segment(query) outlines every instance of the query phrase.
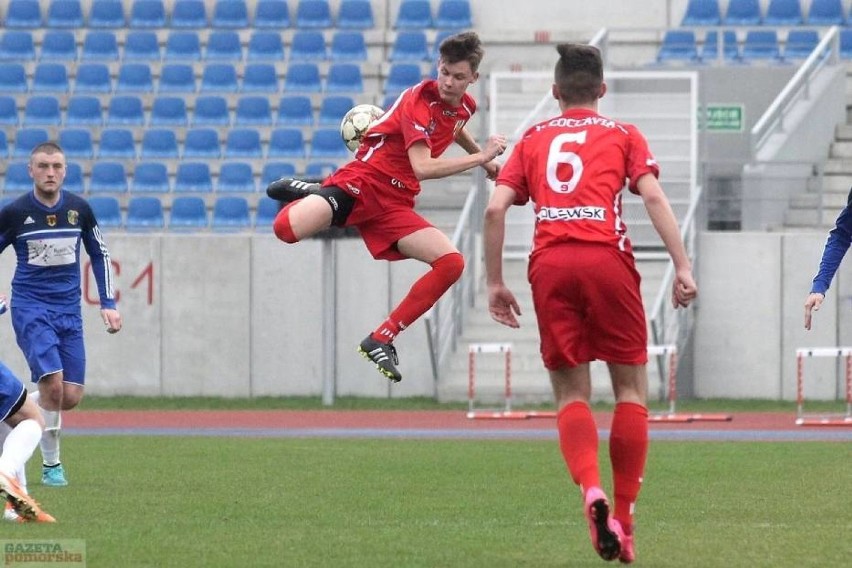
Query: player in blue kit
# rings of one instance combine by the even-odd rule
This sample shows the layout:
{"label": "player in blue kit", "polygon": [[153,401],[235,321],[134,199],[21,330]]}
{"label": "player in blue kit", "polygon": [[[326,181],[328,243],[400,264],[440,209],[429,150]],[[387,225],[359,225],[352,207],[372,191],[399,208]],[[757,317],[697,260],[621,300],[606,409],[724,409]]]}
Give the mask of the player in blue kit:
{"label": "player in blue kit", "polygon": [[61,424],[60,411],[73,409],[82,399],[85,380],[85,356],[81,307],[81,242],[89,256],[99,295],[102,319],[109,333],[121,330],[121,317],[116,307],[109,253],[91,208],[85,199],[61,188],[66,174],[65,156],[60,146],[51,141],[35,146],[31,153],[28,168],[34,184],[33,191],[23,195],[0,210],[0,253],[11,245],[17,255],[17,264],[11,287],[11,316],[17,342],[27,361],[38,390],[33,394],[44,418],[45,430],[41,442],[43,465],[43,484],[62,487],[68,483],[60,460],[59,435]]}

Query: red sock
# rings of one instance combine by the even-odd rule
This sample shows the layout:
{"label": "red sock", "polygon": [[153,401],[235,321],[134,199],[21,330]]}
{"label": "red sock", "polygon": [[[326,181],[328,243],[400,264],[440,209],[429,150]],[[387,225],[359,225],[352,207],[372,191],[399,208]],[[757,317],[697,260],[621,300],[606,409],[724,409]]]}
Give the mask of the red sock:
{"label": "red sock", "polygon": [[290,224],[289,215],[289,209],[295,202],[291,202],[279,211],[273,223],[273,229],[276,236],[281,240],[288,243],[295,243],[299,240],[294,233]]}
{"label": "red sock", "polygon": [[393,341],[397,334],[409,326],[433,306],[438,300],[460,277],[464,268],[464,259],[462,254],[453,252],[439,258],[431,264],[432,269],[415,282],[408,293],[391,313],[386,321],[371,334],[374,339],[387,343]]}
{"label": "red sock", "polygon": [[586,402],[577,401],[568,404],[559,411],[557,418],[560,448],[572,479],[584,491],[591,487],[600,487],[600,476],[598,464],[598,438],[597,427],[590,408]]}
{"label": "red sock", "polygon": [[628,533],[632,531],[634,508],[640,489],[644,472],[648,449],[648,410],[644,405],[623,402],[616,404],[611,428],[609,445],[613,476],[615,500],[614,516],[622,525]]}

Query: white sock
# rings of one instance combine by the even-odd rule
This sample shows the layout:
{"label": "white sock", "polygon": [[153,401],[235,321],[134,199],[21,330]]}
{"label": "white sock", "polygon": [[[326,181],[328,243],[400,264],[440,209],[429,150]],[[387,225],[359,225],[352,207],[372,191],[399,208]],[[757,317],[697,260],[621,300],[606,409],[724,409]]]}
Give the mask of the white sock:
{"label": "white sock", "polygon": [[8,475],[17,477],[19,471],[25,467],[26,463],[32,455],[42,436],[41,426],[34,420],[28,419],[22,421],[9,432],[3,445],[2,455],[0,455],[0,471]]}
{"label": "white sock", "polygon": [[60,464],[60,422],[61,418],[60,411],[52,411],[39,407],[44,418],[45,424],[45,429],[41,439],[40,446],[44,465],[49,466]]}

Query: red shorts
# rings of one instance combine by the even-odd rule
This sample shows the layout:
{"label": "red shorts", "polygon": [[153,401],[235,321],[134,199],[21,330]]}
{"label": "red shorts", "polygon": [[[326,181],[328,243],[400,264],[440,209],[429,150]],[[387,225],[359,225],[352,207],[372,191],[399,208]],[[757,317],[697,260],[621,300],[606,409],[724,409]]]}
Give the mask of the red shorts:
{"label": "red shorts", "polygon": [[647,336],[646,319],[640,292],[640,277],[632,257],[608,245],[585,243],[568,243],[540,250],[533,255],[528,272],[541,339],[541,353],[545,367],[551,371],[565,366],[572,367],[595,360],[619,364],[639,365],[647,363]]}
{"label": "red shorts", "polygon": [[396,248],[396,244],[400,239],[421,229],[433,227],[431,223],[414,211],[414,203],[415,193],[394,185],[389,177],[360,162],[354,161],[341,168],[324,181],[323,186],[337,186],[355,198],[356,202],[344,225],[356,227],[372,256],[376,259],[393,261],[407,259]]}

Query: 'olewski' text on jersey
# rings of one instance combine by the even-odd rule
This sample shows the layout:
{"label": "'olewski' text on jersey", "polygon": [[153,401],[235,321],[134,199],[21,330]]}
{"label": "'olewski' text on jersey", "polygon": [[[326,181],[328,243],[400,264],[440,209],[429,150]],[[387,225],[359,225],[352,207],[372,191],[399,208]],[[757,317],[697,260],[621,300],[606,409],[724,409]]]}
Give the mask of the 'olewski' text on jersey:
{"label": "'olewski' text on jersey", "polygon": [[12,282],[12,305],[46,307],[63,313],[78,313],[80,309],[81,289],[79,261],[81,241],[90,259],[102,308],[115,308],[113,281],[109,254],[93,213],[88,203],[82,197],[62,190],[57,206],[49,207],[37,201],[32,191],[23,195],[0,210],[0,253],[12,244],[17,256],[17,266]]}
{"label": "'olewski' text on jersey", "polygon": [[477,110],[474,98],[465,93],[460,106],[453,107],[444,103],[439,94],[436,80],[426,80],[405,90],[368,131],[356,154],[356,159],[369,165],[391,178],[402,182],[406,189],[416,194],[421,190],[406,151],[416,142],[423,141],[429,146],[433,158],[440,157],[454,141],[456,136]]}
{"label": "'olewski' text on jersey", "polygon": [[628,179],[630,191],[637,193],[636,181],[645,174],[659,175],[659,168],[643,136],[633,125],[616,122],[589,109],[568,109],[561,115],[535,125],[527,130],[500,173],[497,183],[512,187],[517,195],[516,204],[522,205],[531,200],[535,207],[536,219],[533,252],[549,245],[569,241],[599,242],[611,244],[628,253],[632,252],[623,217],[621,191]]}

